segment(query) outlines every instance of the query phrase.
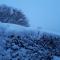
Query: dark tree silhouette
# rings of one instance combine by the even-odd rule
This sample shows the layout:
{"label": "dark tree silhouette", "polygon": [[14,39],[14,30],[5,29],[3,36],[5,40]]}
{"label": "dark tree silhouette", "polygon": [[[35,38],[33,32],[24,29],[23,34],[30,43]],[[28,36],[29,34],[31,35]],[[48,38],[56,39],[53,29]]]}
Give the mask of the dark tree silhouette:
{"label": "dark tree silhouette", "polygon": [[6,23],[10,23],[17,24],[28,27],[29,25],[27,18],[25,16],[21,11],[22,10],[18,10],[11,7],[9,7],[5,5],[1,5],[0,8],[0,21]]}

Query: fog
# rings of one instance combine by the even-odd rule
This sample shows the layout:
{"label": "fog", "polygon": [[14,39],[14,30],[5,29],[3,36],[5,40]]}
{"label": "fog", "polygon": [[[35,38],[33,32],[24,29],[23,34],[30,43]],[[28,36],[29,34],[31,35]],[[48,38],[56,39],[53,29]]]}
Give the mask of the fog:
{"label": "fog", "polygon": [[0,0],[0,5],[3,4],[5,4],[12,7],[17,8],[22,10],[23,13],[24,11],[24,13],[28,19],[31,27],[36,28],[40,27],[41,29],[52,32],[59,34],[60,34],[60,0]]}

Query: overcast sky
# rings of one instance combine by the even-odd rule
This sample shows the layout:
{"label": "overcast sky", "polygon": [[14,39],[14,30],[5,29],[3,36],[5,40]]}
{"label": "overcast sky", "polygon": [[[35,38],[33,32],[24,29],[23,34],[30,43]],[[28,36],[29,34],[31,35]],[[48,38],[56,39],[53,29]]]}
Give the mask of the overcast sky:
{"label": "overcast sky", "polygon": [[25,14],[29,20],[30,23],[32,27],[36,28],[37,27],[41,27],[41,28],[52,32],[59,33],[60,35],[60,0],[0,0],[0,4],[6,4],[6,5],[14,7],[22,10]]}

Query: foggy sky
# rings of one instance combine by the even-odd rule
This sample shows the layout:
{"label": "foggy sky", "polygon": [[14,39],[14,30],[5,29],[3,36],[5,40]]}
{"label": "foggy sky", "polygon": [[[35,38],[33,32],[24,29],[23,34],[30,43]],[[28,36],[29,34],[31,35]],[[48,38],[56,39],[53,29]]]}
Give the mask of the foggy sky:
{"label": "foggy sky", "polygon": [[14,7],[22,10],[27,17],[30,23],[31,27],[38,28],[36,27],[40,27],[45,30],[53,32],[58,33],[60,34],[60,0],[0,0],[0,6],[2,4],[6,4],[6,5]]}

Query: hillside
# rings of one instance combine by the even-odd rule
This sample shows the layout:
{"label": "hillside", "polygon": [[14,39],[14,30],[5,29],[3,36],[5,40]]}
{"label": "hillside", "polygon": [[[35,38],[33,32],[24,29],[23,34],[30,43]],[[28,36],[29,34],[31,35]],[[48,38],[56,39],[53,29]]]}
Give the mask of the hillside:
{"label": "hillside", "polygon": [[24,27],[19,25],[8,23],[0,23],[0,60],[53,60],[60,59],[59,56],[60,58],[60,36],[58,35],[52,34],[45,32],[40,31],[37,29],[33,29],[30,27]]}

